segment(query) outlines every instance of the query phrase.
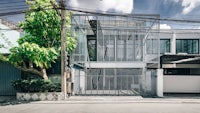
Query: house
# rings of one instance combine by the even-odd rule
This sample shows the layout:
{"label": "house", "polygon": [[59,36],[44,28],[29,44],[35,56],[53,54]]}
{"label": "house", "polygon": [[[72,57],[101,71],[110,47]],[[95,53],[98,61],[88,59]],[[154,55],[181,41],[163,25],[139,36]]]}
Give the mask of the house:
{"label": "house", "polygon": [[[81,95],[140,95],[149,96],[156,95],[156,76],[157,70],[160,66],[159,51],[159,15],[144,15],[122,16],[89,15],[83,14],[75,14],[72,19],[72,26],[75,33],[78,41],[78,45],[72,56],[75,67],[73,71],[73,77],[72,81],[74,82],[74,94]],[[155,20],[149,19],[150,18],[155,18]]]}
{"label": "house", "polygon": [[[0,61],[0,96],[8,96],[15,95],[16,93],[16,91],[14,89],[11,85],[11,81],[13,80],[20,79],[21,77],[21,71],[15,68],[11,65],[7,63]],[[4,48],[0,48],[0,53],[3,54],[9,54],[9,49],[13,46],[17,46],[17,41],[20,36],[21,32],[21,30],[15,28],[18,28],[13,24],[5,20],[1,19],[0,20],[0,44],[2,44],[6,47]]]}
{"label": "house", "polygon": [[164,93],[200,93],[200,71],[199,65],[200,61],[199,48],[200,30],[183,30],[175,29],[163,30],[159,29],[159,15],[146,15],[118,16],[76,14],[72,17],[72,30],[76,33],[76,37],[78,41],[78,45],[72,56],[74,67],[72,73],[73,90],[75,95],[128,95],[157,96],[162,97]]}
{"label": "house", "polygon": [[17,46],[18,45],[17,41],[19,38],[21,34],[22,36],[22,30],[17,28],[18,27],[14,24],[3,19],[0,19],[0,44],[2,44],[6,47],[4,48],[0,48],[0,53],[7,54],[9,53],[9,49],[14,46]]}
{"label": "house", "polygon": [[[73,95],[128,95],[133,96],[137,95],[148,96],[157,96],[162,97],[164,93],[200,93],[200,63],[199,47],[200,34],[199,36],[200,30],[196,29],[169,29],[167,30],[159,29],[159,15],[152,15],[140,14],[129,16],[125,15],[121,16],[101,15],[87,14],[74,14],[72,18],[72,31],[76,34],[75,36],[79,42],[71,57],[71,61],[73,65],[72,73],[73,91]],[[0,61],[0,70],[1,74],[0,85],[0,95],[12,95],[16,92],[11,88],[9,82],[14,79],[10,75],[17,78],[14,74],[21,75],[21,72],[17,70],[8,64],[4,64]],[[60,74],[60,63],[49,72],[55,74]],[[4,29],[8,29],[10,28],[3,25],[1,32]],[[9,71],[11,67],[14,71]],[[3,53],[7,53],[5,49]],[[15,34],[13,33],[7,33],[10,34]],[[9,30],[5,31],[9,32]]]}
{"label": "house", "polygon": [[200,30],[198,29],[190,29],[186,30],[182,29],[176,29],[174,30],[160,30],[160,48],[162,56],[161,57],[161,67],[163,70],[163,76],[164,74],[163,83],[163,92],[166,93],[200,93],[200,64],[200,45],[199,47],[200,34],[199,36]]}

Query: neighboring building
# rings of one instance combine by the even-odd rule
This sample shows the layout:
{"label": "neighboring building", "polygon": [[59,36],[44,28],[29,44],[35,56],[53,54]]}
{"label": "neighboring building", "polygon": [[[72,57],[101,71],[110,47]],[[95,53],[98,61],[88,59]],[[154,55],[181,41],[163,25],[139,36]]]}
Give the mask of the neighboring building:
{"label": "neighboring building", "polygon": [[7,54],[9,53],[9,49],[14,46],[17,46],[18,45],[17,41],[19,38],[22,32],[22,30],[18,29],[17,30],[17,26],[5,20],[1,19],[0,20],[0,44],[2,44],[6,47],[4,48],[0,48],[0,53]]}
{"label": "neighboring building", "polygon": [[199,43],[200,39],[200,30],[198,29],[183,30],[179,29],[180,30],[161,30],[160,37],[161,41],[160,42],[161,53],[163,54],[161,57],[161,66],[164,70],[163,87],[164,93],[200,93],[200,47]]}
{"label": "neighboring building", "polygon": [[[0,61],[0,96],[7,96],[16,95],[16,91],[14,89],[11,85],[11,81],[22,78],[21,77],[21,71],[20,71],[12,66],[11,64]],[[17,46],[17,40],[19,39],[21,32],[21,30],[15,28],[18,28],[13,24],[9,22],[2,19],[0,19],[0,44],[2,44],[7,48],[0,48],[0,54],[9,54],[9,49],[13,46]]]}

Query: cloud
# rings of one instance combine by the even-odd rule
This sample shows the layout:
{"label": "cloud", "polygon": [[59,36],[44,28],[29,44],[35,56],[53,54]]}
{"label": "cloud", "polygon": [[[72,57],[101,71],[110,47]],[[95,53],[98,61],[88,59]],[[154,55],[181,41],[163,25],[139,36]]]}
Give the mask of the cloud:
{"label": "cloud", "polygon": [[172,0],[177,3],[181,0]]}
{"label": "cloud", "polygon": [[167,2],[173,2],[177,3],[181,0],[164,0],[165,4]]}
{"label": "cloud", "polygon": [[[171,29],[171,26],[167,24],[160,24],[160,29]],[[158,29],[158,27],[159,26],[155,25],[151,28],[154,29]]]}
{"label": "cloud", "polygon": [[196,27],[191,28],[193,29],[200,29],[200,26]]}
{"label": "cloud", "polygon": [[160,24],[160,29],[171,29],[171,26],[166,24]]}
{"label": "cloud", "polygon": [[183,0],[182,3],[183,9],[182,14],[186,15],[187,14],[193,10],[195,8],[199,6],[200,6],[200,0]]}
{"label": "cloud", "polygon": [[133,9],[133,0],[68,0],[68,2],[69,6],[80,9],[85,10],[83,9],[88,10],[96,10],[105,11],[114,10],[118,12],[129,13],[131,13]]}

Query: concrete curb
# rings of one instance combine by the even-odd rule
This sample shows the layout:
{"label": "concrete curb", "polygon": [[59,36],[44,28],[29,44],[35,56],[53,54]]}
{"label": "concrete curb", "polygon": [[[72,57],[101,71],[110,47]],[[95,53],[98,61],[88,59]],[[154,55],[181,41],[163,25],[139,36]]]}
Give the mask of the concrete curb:
{"label": "concrete curb", "polygon": [[173,104],[177,103],[184,104],[200,104],[200,98],[186,98],[182,99],[178,98],[143,98],[140,96],[129,97],[129,96],[122,97],[112,96],[107,96],[103,97],[99,96],[100,97],[96,96],[76,96],[68,98],[66,100],[56,101],[40,101],[32,102],[30,103],[37,104],[102,104],[111,103],[115,104],[128,103],[169,103]]}

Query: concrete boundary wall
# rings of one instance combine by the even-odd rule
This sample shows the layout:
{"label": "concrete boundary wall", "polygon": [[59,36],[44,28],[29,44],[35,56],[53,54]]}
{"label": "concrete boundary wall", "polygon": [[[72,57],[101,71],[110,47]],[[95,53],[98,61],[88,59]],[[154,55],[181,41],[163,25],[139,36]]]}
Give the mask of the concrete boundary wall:
{"label": "concrete boundary wall", "polygon": [[188,75],[189,76],[183,75],[178,75],[180,76],[174,75],[165,75],[163,81],[164,79],[163,83],[163,87],[164,93],[200,93],[200,76],[196,75],[198,76],[194,76]]}

